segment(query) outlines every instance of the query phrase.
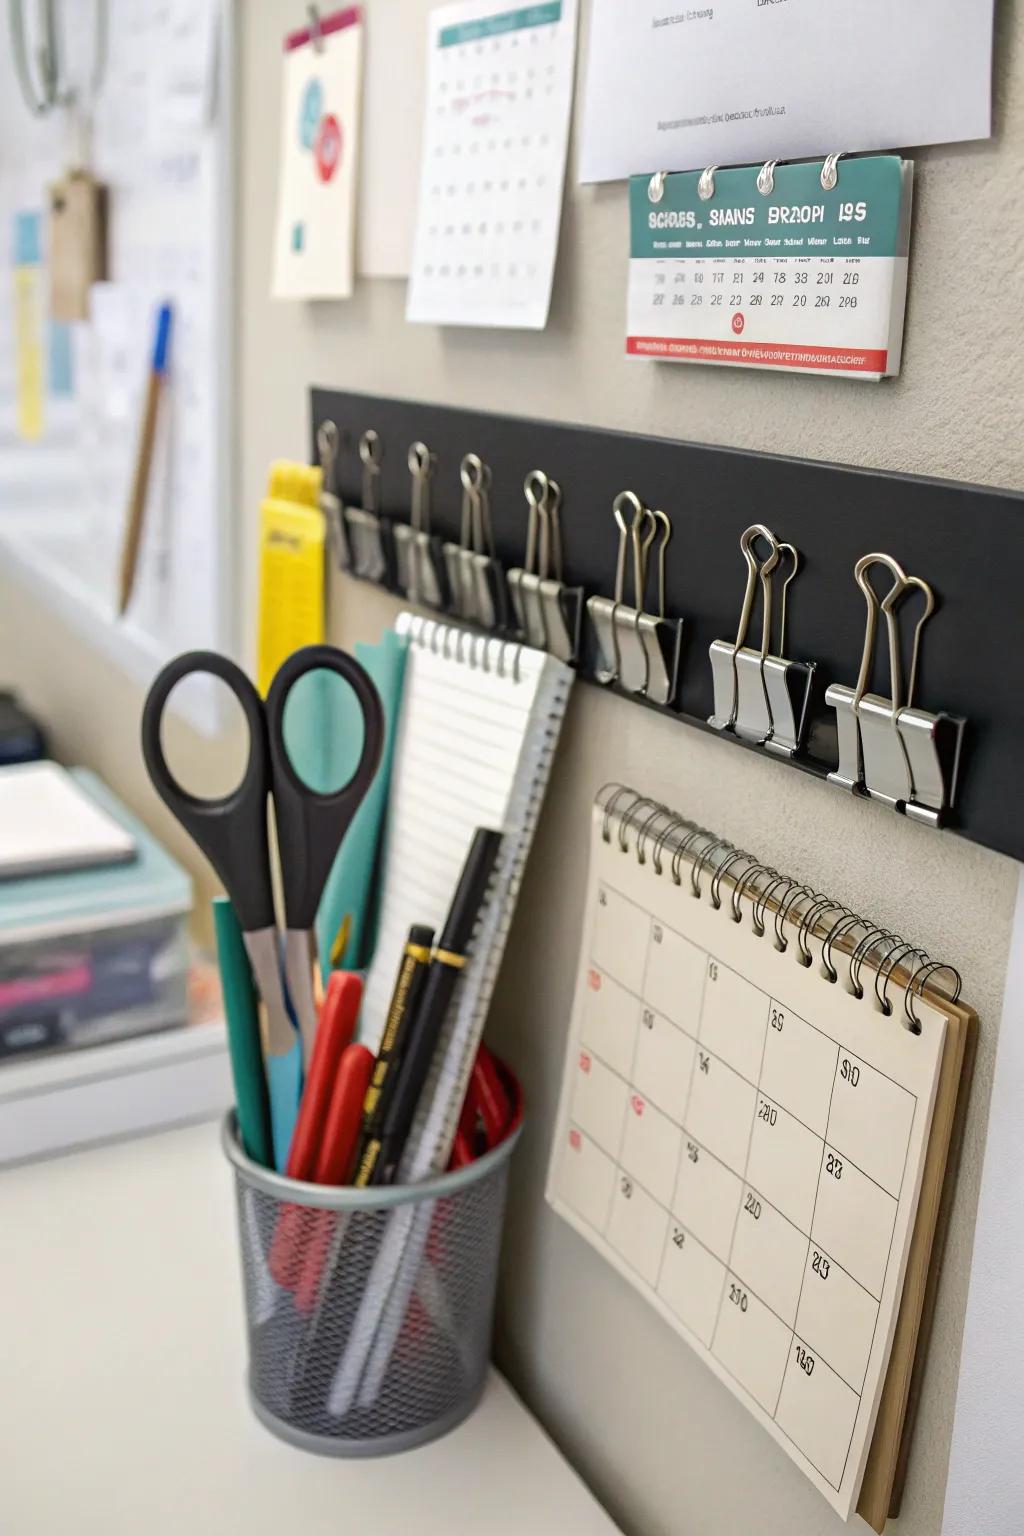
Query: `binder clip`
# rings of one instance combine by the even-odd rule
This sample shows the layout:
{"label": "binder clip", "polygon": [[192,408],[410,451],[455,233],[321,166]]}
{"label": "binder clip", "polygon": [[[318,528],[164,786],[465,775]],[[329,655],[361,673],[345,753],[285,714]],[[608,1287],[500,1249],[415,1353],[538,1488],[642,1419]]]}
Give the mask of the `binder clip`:
{"label": "binder clip", "polygon": [[359,453],[363,466],[363,490],[361,507],[346,507],[344,516],[350,553],[350,569],[359,577],[378,583],[385,582],[389,569],[380,509],[379,481],[382,452],[379,435],[372,428],[363,433],[359,441]]}
{"label": "binder clip", "polygon": [[[671,521],[663,511],[650,511],[631,490],[618,495],[612,509],[619,532],[614,599],[597,596],[587,599],[587,609],[596,633],[601,660],[595,671],[596,680],[605,685],[611,684],[663,706],[673,704],[677,690],[682,637],[682,620],[665,620],[665,553],[672,534]],[[644,609],[650,549],[661,526],[663,531],[657,553],[657,610],[654,614]],[[623,602],[628,548],[632,555],[634,606]],[[630,523],[626,522],[626,511],[632,512]]]}
{"label": "binder clip", "polygon": [[394,540],[398,587],[415,603],[438,608],[444,605],[444,568],[439,558],[440,542],[430,534],[430,489],[437,458],[424,443],[416,441],[410,447],[407,460],[412,480],[409,524],[396,522],[392,526]]}
{"label": "binder clip", "polygon": [[331,420],[324,420],[317,429],[317,446],[322,472],[320,504],[325,520],[329,547],[338,566],[343,569],[350,569],[351,558],[342,510],[342,504],[335,490],[335,469],[340,441],[338,426]]}
{"label": "binder clip", "polygon": [[[708,722],[716,730],[729,731],[780,756],[792,757],[803,745],[814,664],[790,661],[781,653],[785,651],[787,590],[799,567],[799,556],[792,544],[780,543],[765,525],[751,525],[741,536],[740,547],[747,566],[747,579],[735,643],[717,640],[710,647],[715,709]],[[790,567],[782,582],[779,609],[778,652],[772,650],[774,581],[785,557]],[[745,644],[760,581],[762,605],[762,630],[760,650]],[[768,554],[760,563],[754,545],[759,538],[768,544]]]}
{"label": "binder clip", "polygon": [[[836,710],[839,764],[828,780],[846,791],[865,793],[918,821],[936,827],[942,825],[955,798],[965,720],[945,713],[933,714],[913,707],[922,630],[935,608],[934,590],[923,579],[907,575],[891,556],[874,552],[858,560],[854,573],[868,605],[862,662],[855,687],[833,684],[826,691],[826,703]],[[905,699],[903,695],[898,608],[912,589],[923,593],[925,608],[914,629],[910,670]],[[879,612],[886,618],[891,698],[867,692],[872,673]],[[866,574],[875,565],[882,565],[894,579],[881,603]]]}
{"label": "binder clip", "polygon": [[563,561],[560,522],[561,491],[558,483],[539,469],[528,474],[524,483],[524,492],[529,508],[526,548],[523,567],[509,570],[507,580],[518,630],[530,646],[547,651],[565,663],[573,663],[577,656],[583,596],[582,588],[568,589],[563,584]]}
{"label": "binder clip", "polygon": [[460,539],[458,544],[448,542],[443,545],[443,556],[451,597],[451,609],[460,618],[489,630],[502,630],[508,627],[508,598],[505,574],[495,554],[489,507],[490,469],[475,453],[469,453],[461,461],[460,474],[463,491]]}

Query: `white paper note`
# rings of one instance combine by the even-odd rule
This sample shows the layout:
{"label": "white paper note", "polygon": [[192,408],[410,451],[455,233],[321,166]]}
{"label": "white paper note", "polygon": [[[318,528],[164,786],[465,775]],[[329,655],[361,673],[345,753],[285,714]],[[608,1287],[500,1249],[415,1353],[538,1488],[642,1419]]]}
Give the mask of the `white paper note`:
{"label": "white paper note", "polygon": [[983,0],[967,5],[957,0],[851,0],[842,7],[809,0],[720,0],[714,5],[677,5],[655,0],[594,0],[586,81],[580,168],[583,182],[618,179],[637,174],[813,156],[834,151],[856,152],[986,137],[991,131],[992,2]]}
{"label": "white paper note", "polygon": [[543,329],[547,322],[558,242],[575,57],[576,0],[555,0],[529,5],[464,0],[435,10],[430,20],[427,92],[419,210],[406,318],[431,323]]}
{"label": "white paper note", "polygon": [[282,108],[280,180],[274,261],[273,296],[289,298],[340,298],[352,296],[354,265],[355,203],[360,145],[359,117],[363,31],[361,7],[355,6],[320,18],[317,39],[306,28],[286,38]]}

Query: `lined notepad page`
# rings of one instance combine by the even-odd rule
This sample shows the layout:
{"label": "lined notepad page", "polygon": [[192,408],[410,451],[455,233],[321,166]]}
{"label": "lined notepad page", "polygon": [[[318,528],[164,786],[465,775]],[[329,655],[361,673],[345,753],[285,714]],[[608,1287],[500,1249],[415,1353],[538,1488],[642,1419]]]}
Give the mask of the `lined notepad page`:
{"label": "lined notepad page", "polygon": [[[506,834],[489,899],[482,913],[471,960],[458,986],[450,1015],[473,1015],[480,1028],[498,964],[572,678],[569,668],[544,653],[405,613],[395,626],[410,642],[392,778],[378,938],[364,996],[362,1036],[373,1049],[378,1043],[410,925],[429,922],[440,935],[474,831],[482,825]],[[422,1114],[429,1114],[433,1098],[437,1117],[458,1086],[448,1082],[440,1094],[427,1085]],[[449,1066],[468,1071],[475,1046],[469,1026],[463,1050]],[[453,1053],[449,1026],[438,1050],[438,1067]],[[441,1153],[438,1123],[431,1141]],[[423,1136],[414,1133],[413,1144],[423,1145]]]}
{"label": "lined notepad page", "polygon": [[819,940],[811,967],[800,965],[794,934],[785,952],[731,915],[731,900],[713,907],[705,874],[702,900],[694,899],[687,862],[676,884],[666,858],[662,872],[603,834],[604,811],[594,808],[587,910],[548,1191],[550,1201],[663,1315],[795,1461],[845,1519],[856,1504],[890,1351],[923,1171],[946,1026],[945,1015],[922,1000],[920,1035],[903,1027],[900,994],[889,1017],[874,1004],[874,971],[863,967],[863,1000],[821,976]]}

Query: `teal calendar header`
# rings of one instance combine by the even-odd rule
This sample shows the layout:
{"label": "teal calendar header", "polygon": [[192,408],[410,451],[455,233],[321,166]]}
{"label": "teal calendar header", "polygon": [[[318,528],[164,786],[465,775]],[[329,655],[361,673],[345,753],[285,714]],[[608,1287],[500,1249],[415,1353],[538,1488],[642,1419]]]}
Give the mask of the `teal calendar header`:
{"label": "teal calendar header", "polygon": [[440,32],[438,46],[443,48],[473,42],[503,34],[558,22],[562,14],[562,0],[549,0],[545,3],[521,7],[491,16],[442,28]]}
{"label": "teal calendar header", "polygon": [[910,179],[897,155],[839,161],[837,186],[828,192],[821,186],[821,162],[775,167],[773,192],[765,196],[757,189],[758,166],[715,171],[713,197],[703,201],[698,194],[699,172],[667,175],[660,201],[651,201],[649,176],[633,177],[630,186],[631,251],[632,258],[682,257],[793,256],[893,257],[907,254],[909,233]]}

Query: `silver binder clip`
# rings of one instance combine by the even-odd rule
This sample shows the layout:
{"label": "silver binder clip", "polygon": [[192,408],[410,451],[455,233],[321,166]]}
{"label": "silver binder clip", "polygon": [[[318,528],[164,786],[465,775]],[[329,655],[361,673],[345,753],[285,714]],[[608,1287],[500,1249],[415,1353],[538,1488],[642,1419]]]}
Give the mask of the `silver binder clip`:
{"label": "silver binder clip", "polygon": [[[673,530],[667,513],[649,510],[631,490],[617,496],[612,509],[619,532],[614,598],[589,597],[586,606],[596,633],[600,658],[594,677],[604,685],[614,683],[624,691],[642,696],[659,705],[671,705],[677,692],[683,621],[665,620],[665,552]],[[661,527],[662,534],[657,553],[657,612],[644,610],[649,553]],[[624,602],[627,547],[632,557],[633,607]]]}
{"label": "silver binder clip", "polygon": [[[710,647],[715,709],[708,722],[714,729],[733,732],[744,740],[760,744],[780,756],[793,757],[803,743],[814,664],[789,661],[783,654],[785,647],[787,590],[799,567],[799,556],[792,544],[780,543],[765,525],[751,525],[741,536],[740,547],[747,565],[747,579],[735,643],[717,640]],[[759,582],[762,596],[762,637],[759,651],[745,645]],[[778,651],[772,650],[774,581],[784,559],[790,566],[782,581],[779,614]],[[759,539],[768,544],[768,554],[760,561],[754,546]]]}
{"label": "silver binder clip", "polygon": [[[955,798],[965,720],[944,713],[934,714],[913,707],[922,630],[935,608],[934,590],[919,577],[910,576],[888,555],[874,552],[859,559],[854,573],[868,606],[861,664],[855,688],[834,684],[826,690],[826,702],[836,710],[839,764],[828,780],[847,791],[860,791],[928,825],[940,826]],[[909,678],[904,702],[898,608],[912,589],[923,593],[925,607],[914,628]],[[868,692],[874,659],[879,613],[885,615],[889,658],[890,698]],[[882,565],[893,579],[881,603],[867,576],[873,565]]]}
{"label": "silver binder clip", "polygon": [[504,630],[508,623],[508,598],[505,574],[495,554],[489,507],[490,469],[475,453],[464,456],[460,466],[460,474],[463,490],[460,543],[444,543],[443,557],[451,595],[451,607],[458,617],[489,630]]}
{"label": "silver binder clip", "polygon": [[582,588],[568,589],[564,586],[560,519],[561,491],[558,483],[538,469],[526,476],[524,491],[529,509],[526,551],[523,566],[509,571],[507,579],[518,631],[530,645],[547,651],[566,663],[573,663],[577,656],[582,605]]}
{"label": "silver binder clip", "polygon": [[395,543],[395,555],[398,587],[414,602],[437,608],[444,605],[443,565],[439,562],[439,544],[430,531],[430,488],[437,457],[420,441],[409,446],[408,463],[412,480],[409,523],[394,522],[392,530]]}
{"label": "silver binder clip", "polygon": [[339,429],[333,420],[324,420],[317,429],[317,447],[320,460],[322,475],[320,506],[326,522],[328,545],[338,566],[342,569],[350,569],[351,557],[340,500],[335,490],[335,469],[340,443]]}
{"label": "silver binder clip", "polygon": [[388,562],[384,544],[380,508],[379,482],[382,453],[380,438],[373,429],[364,432],[359,441],[359,453],[363,466],[363,491],[361,508],[346,507],[344,516],[351,555],[351,568],[357,576],[378,583],[383,582],[387,576]]}

